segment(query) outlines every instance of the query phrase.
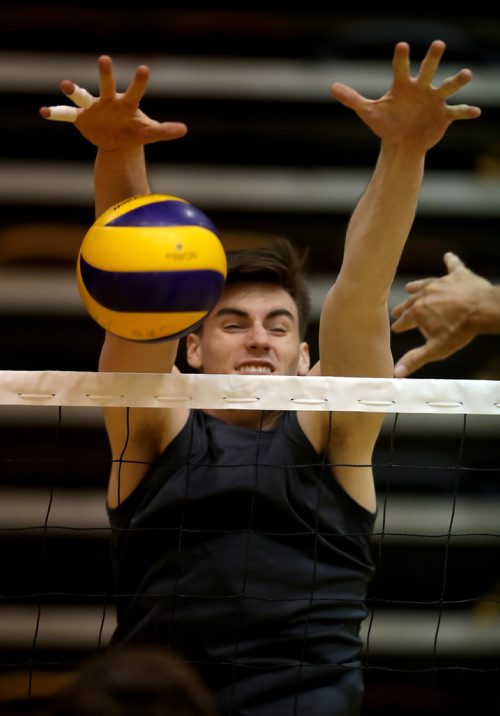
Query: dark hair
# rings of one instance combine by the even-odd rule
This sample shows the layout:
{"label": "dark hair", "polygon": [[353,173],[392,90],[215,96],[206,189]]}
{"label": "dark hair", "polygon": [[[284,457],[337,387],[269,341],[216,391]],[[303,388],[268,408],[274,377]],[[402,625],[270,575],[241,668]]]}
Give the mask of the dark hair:
{"label": "dark hair", "polygon": [[164,648],[149,646],[131,646],[110,647],[83,664],[78,674],[52,701],[43,713],[43,716],[130,716],[216,716],[215,706],[209,691],[196,671],[177,654]]}
{"label": "dark hair", "polygon": [[299,332],[302,339],[305,335],[310,315],[311,303],[306,275],[304,269],[307,256],[307,249],[300,254],[287,238],[277,238],[267,245],[250,248],[231,250],[227,252],[227,261],[228,267],[226,285],[247,282],[255,283],[260,282],[275,284],[284,288],[290,295],[297,306],[299,322]]}

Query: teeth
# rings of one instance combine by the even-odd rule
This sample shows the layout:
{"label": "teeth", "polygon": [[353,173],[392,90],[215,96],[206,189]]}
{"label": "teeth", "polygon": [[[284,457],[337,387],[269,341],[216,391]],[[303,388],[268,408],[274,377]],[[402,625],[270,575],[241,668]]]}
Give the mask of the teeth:
{"label": "teeth", "polygon": [[246,373],[267,374],[271,374],[271,369],[267,366],[242,366],[239,370],[240,373]]}

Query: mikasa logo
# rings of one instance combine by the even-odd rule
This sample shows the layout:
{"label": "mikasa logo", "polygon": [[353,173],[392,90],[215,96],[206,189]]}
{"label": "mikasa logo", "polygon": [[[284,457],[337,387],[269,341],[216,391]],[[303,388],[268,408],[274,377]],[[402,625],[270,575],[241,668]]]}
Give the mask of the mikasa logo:
{"label": "mikasa logo", "polygon": [[178,253],[168,253],[164,254],[164,258],[170,260],[170,259],[180,261],[186,261],[193,260],[198,258],[198,254],[192,250],[188,252]]}
{"label": "mikasa logo", "polygon": [[125,199],[111,207],[111,210],[116,212],[117,211],[122,207],[127,204],[136,200],[139,197],[132,197]]}

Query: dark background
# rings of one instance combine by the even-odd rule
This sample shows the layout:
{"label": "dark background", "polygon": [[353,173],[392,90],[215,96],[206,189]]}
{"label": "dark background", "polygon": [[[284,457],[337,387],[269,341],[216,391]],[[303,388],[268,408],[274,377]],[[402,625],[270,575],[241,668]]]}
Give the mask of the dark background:
{"label": "dark background", "polygon": [[[182,141],[149,147],[147,153],[154,191],[181,195],[210,214],[227,247],[249,245],[283,234],[310,251],[309,269],[315,309],[309,337],[315,346],[319,302],[340,263],[346,225],[379,151],[376,139],[353,114],[330,98],[329,85],[337,79],[376,99],[388,88],[393,47],[399,39],[410,42],[414,70],[432,39],[447,41],[442,73],[470,66],[476,78],[455,100],[482,106],[481,119],[455,124],[428,157],[421,202],[390,301],[402,298],[406,280],[443,273],[442,253],[453,249],[476,271],[497,282],[500,251],[500,15],[478,4],[449,14],[433,3],[400,12],[366,3],[340,9],[312,1],[295,10],[284,3],[144,2],[130,7],[115,2],[27,3],[0,6],[0,318],[2,329],[1,370],[95,371],[102,335],[84,311],[75,287],[74,266],[79,245],[93,218],[91,173],[94,151],[69,124],[47,123],[38,116],[39,106],[65,103],[57,84],[67,77],[96,93],[98,55],[112,54],[122,91],[138,63],[150,63],[154,75],[142,108],[156,119],[186,121],[190,132]],[[499,628],[498,419],[468,418],[465,438],[461,419],[402,417],[394,430],[389,419],[376,453],[376,476],[381,498],[380,524],[396,534],[375,539],[379,573],[372,590],[375,617],[365,660],[367,691],[364,715],[476,713],[486,716],[498,714],[500,638],[490,645]],[[108,463],[107,445],[98,414],[68,409],[60,416],[52,411],[9,408],[0,410],[0,575],[1,692],[5,714],[36,708],[64,672],[97,648],[103,604],[111,589],[103,503]],[[500,379],[499,336],[484,336],[448,360],[424,367],[415,378]],[[61,497],[67,529],[43,529],[48,507],[55,509]],[[415,331],[392,339],[395,357],[422,340]],[[90,530],[80,526],[88,506]],[[47,615],[54,615],[53,627],[42,628]]]}

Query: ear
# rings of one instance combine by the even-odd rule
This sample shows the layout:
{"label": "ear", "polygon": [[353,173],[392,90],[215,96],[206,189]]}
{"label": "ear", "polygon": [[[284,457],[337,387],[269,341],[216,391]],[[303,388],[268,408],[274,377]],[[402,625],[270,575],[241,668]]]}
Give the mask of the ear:
{"label": "ear", "polygon": [[302,376],[307,375],[310,369],[310,353],[308,343],[304,342],[301,342],[299,350],[299,360],[297,372],[297,375]]}
{"label": "ear", "polygon": [[186,359],[190,367],[194,369],[200,369],[202,365],[202,353],[200,337],[196,333],[191,333],[186,336]]}

